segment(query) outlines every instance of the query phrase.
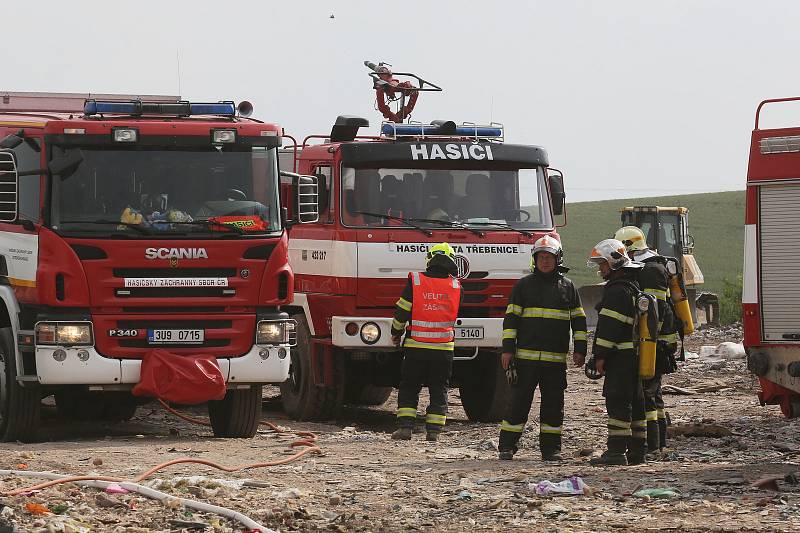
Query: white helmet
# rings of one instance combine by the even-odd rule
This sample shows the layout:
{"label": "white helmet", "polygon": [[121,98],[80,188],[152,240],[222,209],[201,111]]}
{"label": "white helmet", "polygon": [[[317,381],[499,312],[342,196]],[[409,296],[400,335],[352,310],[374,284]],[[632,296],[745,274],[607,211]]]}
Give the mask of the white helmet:
{"label": "white helmet", "polygon": [[538,252],[547,252],[553,254],[556,258],[557,265],[562,265],[563,254],[563,250],[559,240],[549,235],[545,235],[535,241],[532,248],[532,252],[530,266],[531,271],[534,271],[535,267],[535,257]]}
{"label": "white helmet", "polygon": [[620,241],[616,239],[605,239],[595,245],[590,254],[587,264],[590,268],[594,268],[603,261],[607,261],[612,270],[617,270],[628,267],[635,268],[640,268],[643,264],[630,260],[627,255],[625,245]]}

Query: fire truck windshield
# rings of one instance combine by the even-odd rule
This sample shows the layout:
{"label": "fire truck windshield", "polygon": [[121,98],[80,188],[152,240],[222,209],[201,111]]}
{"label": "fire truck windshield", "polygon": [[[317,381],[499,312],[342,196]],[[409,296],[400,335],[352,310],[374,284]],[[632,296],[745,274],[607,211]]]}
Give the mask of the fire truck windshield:
{"label": "fire truck windshield", "polygon": [[249,147],[222,151],[214,149],[192,150],[174,149],[134,150],[53,147],[53,160],[75,159],[76,155],[80,163],[73,171],[53,175],[51,219],[53,228],[64,234],[88,234],[93,237],[146,234],[151,237],[173,238],[177,236],[192,238],[208,238],[209,233],[227,237],[243,237],[281,230],[275,148]]}
{"label": "fire truck windshield", "polygon": [[510,170],[462,170],[383,168],[356,168],[344,167],[342,171],[342,222],[349,226],[361,226],[402,225],[402,221],[362,214],[366,212],[410,219],[429,219],[419,223],[429,227],[453,227],[446,222],[458,221],[467,226],[473,225],[483,230],[518,229],[551,229],[553,224],[543,168],[529,168]]}

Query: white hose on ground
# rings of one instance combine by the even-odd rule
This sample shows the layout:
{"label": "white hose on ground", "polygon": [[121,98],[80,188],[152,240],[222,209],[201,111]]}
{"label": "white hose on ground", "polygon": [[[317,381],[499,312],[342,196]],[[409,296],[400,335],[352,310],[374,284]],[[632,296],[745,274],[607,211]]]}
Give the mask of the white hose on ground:
{"label": "white hose on ground", "polygon": [[[240,523],[248,530],[266,533],[278,533],[277,531],[269,529],[243,514],[230,509],[193,500],[177,497],[133,482],[122,482],[90,481],[76,481],[74,484],[104,489],[111,485],[116,484],[127,490],[158,501],[176,500],[186,507],[203,512],[224,516]],[[0,470],[0,476],[14,475],[24,477],[50,479],[62,479],[66,475],[49,472],[41,472],[21,470]]]}

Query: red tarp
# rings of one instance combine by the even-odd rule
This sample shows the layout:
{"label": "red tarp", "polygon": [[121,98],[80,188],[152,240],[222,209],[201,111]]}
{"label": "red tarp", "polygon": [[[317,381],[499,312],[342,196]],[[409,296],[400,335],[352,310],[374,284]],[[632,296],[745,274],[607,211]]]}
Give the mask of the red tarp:
{"label": "red tarp", "polygon": [[142,361],[140,382],[132,389],[133,395],[154,397],[175,403],[187,405],[198,404],[211,400],[220,400],[225,396],[226,388],[225,379],[215,357],[210,355],[200,356],[185,356],[173,354],[164,349],[156,348],[146,353]]}

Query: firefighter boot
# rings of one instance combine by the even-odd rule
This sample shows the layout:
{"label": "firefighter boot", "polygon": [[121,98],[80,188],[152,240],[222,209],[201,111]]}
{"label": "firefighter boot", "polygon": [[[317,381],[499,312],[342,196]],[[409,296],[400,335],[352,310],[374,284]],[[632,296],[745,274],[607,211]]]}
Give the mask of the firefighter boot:
{"label": "firefighter boot", "polygon": [[654,452],[658,450],[662,447],[660,443],[660,430],[659,425],[657,420],[651,420],[647,422],[647,448],[649,452]]}
{"label": "firefighter boot", "polygon": [[514,455],[518,450],[516,446],[512,448],[499,448],[499,459],[504,460],[512,460]]}
{"label": "firefighter boot", "polygon": [[561,434],[540,433],[540,449],[543,461],[551,461],[556,462],[564,460],[560,454],[561,448]]}
{"label": "firefighter boot", "polygon": [[433,430],[429,429],[426,434],[426,440],[430,442],[437,442],[439,437],[440,431],[438,430]]}
{"label": "firefighter boot", "polygon": [[644,438],[630,437],[628,441],[626,456],[628,465],[638,465],[646,462],[647,441]]}
{"label": "firefighter boot", "polygon": [[667,418],[659,418],[658,421],[659,443],[661,450],[667,446]]}
{"label": "firefighter boot", "polygon": [[[498,450],[500,459],[505,460],[512,460],[514,455],[518,450],[517,444],[521,436],[522,428],[524,426],[514,427],[515,431],[510,431],[505,429],[501,429],[499,439]],[[508,424],[505,420],[502,424]]]}
{"label": "firefighter boot", "polygon": [[394,440],[410,440],[412,437],[412,428],[407,426],[402,426],[404,427],[400,427],[393,432],[391,438]]}
{"label": "firefighter boot", "polygon": [[608,438],[608,450],[604,452],[601,456],[590,459],[590,464],[593,466],[626,466],[628,463],[625,453],[627,437],[615,436]]}

